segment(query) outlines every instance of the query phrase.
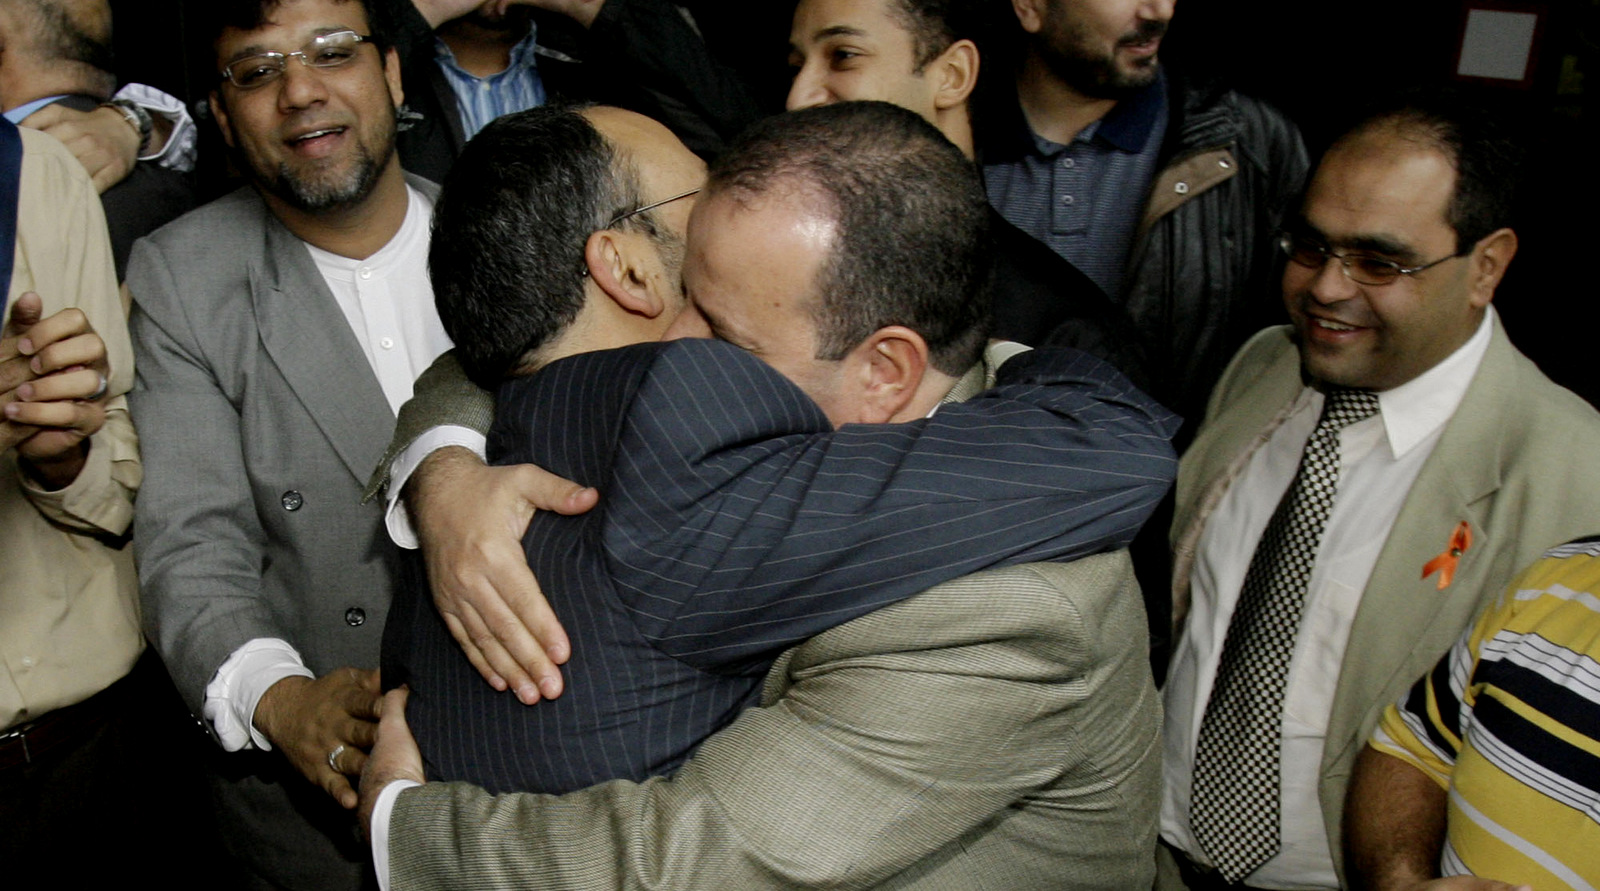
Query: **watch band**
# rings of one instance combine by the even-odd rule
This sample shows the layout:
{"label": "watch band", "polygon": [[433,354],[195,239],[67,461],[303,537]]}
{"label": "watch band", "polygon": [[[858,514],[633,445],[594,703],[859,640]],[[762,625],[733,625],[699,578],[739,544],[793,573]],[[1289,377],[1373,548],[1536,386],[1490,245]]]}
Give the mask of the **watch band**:
{"label": "watch band", "polygon": [[139,141],[137,153],[142,155],[153,131],[153,119],[147,110],[131,100],[118,98],[114,98],[105,102],[101,103],[101,107],[113,108],[119,112],[138,135]]}

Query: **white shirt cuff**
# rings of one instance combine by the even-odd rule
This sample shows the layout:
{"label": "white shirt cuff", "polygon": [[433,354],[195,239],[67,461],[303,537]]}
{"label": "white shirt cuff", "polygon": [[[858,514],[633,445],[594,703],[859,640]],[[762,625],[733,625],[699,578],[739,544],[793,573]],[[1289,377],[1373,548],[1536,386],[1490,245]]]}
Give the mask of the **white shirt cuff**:
{"label": "white shirt cuff", "polygon": [[274,684],[285,678],[299,676],[315,678],[297,651],[285,641],[273,638],[256,638],[236,649],[222,665],[206,688],[203,709],[204,716],[211,724],[223,749],[230,752],[250,749],[271,750],[270,742],[254,727],[253,716],[261,696]]}
{"label": "white shirt cuff", "polygon": [[162,166],[182,172],[190,172],[195,165],[197,133],[193,120],[184,104],[176,98],[148,85],[132,83],[125,85],[115,94],[116,98],[127,99],[144,108],[153,115],[159,115],[170,121],[173,129],[166,143],[159,151],[138,157],[142,161],[156,161]]}
{"label": "white shirt cuff", "polygon": [[469,449],[481,459],[486,456],[486,436],[469,428],[457,426],[442,426],[428,429],[420,435],[392,461],[386,494],[387,502],[385,517],[386,528],[393,542],[401,548],[414,549],[418,548],[418,539],[408,509],[399,498],[404,486],[419,465],[430,453],[446,447],[457,446]]}
{"label": "white shirt cuff", "polygon": [[380,793],[371,816],[370,829],[372,852],[378,885],[381,891],[389,891],[389,824],[395,802],[399,794],[407,789],[421,785],[415,781],[402,779],[390,782]]}

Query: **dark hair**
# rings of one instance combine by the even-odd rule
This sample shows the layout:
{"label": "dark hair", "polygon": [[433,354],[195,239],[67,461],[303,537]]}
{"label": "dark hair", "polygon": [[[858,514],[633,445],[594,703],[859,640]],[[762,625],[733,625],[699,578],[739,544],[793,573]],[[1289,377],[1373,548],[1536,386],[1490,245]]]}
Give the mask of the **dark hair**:
{"label": "dark hair", "polygon": [[[214,44],[225,29],[230,28],[247,32],[256,30],[266,24],[274,12],[285,0],[207,0],[203,3],[191,5],[199,8],[204,33],[209,44]],[[360,4],[368,23],[368,35],[380,51],[392,45],[392,32],[385,4],[372,0],[332,0],[336,3],[354,2]]]}
{"label": "dark hair", "polygon": [[1456,231],[1457,251],[1465,251],[1489,234],[1509,224],[1522,152],[1495,115],[1452,89],[1410,89],[1368,109],[1362,120],[1336,141],[1336,145],[1364,133],[1388,126],[1412,138],[1422,139],[1450,160],[1456,172],[1454,190],[1446,211],[1446,222]]}
{"label": "dark hair", "polygon": [[812,315],[817,329],[818,359],[837,361],[877,329],[891,325],[905,325],[927,340],[933,366],[948,374],[961,374],[980,357],[986,333],[986,304],[982,293],[989,266],[989,208],[973,165],[936,129],[912,111],[885,102],[846,102],[775,116],[750,127],[711,167],[706,192],[747,202],[779,187],[795,187],[825,203],[837,226],[831,253],[818,272]]}
{"label": "dark hair", "polygon": [[[490,389],[573,323],[585,302],[585,247],[588,237],[614,217],[639,205],[637,177],[577,106],[546,106],[504,116],[491,123],[468,142],[447,176],[434,212],[428,265],[438,311],[465,371],[479,385]],[[655,226],[647,212],[619,224],[618,229],[635,225],[655,237]]]}
{"label": "dark hair", "polygon": [[920,74],[925,67],[958,40],[972,40],[982,51],[986,49],[992,24],[987,5],[980,0],[885,0],[890,13],[912,36],[916,60],[914,72]]}

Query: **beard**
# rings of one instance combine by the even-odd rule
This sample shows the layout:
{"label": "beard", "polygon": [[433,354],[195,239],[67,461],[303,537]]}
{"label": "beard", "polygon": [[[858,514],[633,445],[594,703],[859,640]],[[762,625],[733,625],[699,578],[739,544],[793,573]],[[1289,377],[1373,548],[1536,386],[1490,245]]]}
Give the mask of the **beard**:
{"label": "beard", "polygon": [[344,169],[319,175],[306,175],[291,168],[288,162],[280,163],[275,175],[265,179],[263,186],[293,207],[306,212],[317,213],[357,205],[372,192],[383,167],[365,145],[359,145],[357,157]]}
{"label": "beard", "polygon": [[1163,21],[1142,21],[1136,29],[1118,39],[1110,52],[1100,50],[1091,36],[1080,23],[1053,18],[1035,42],[1035,48],[1056,77],[1083,95],[1103,99],[1123,99],[1154,82],[1159,72],[1158,55],[1136,60],[1131,66],[1120,65],[1115,54],[1116,48],[1141,44],[1164,36],[1169,25]]}
{"label": "beard", "polygon": [[303,212],[318,213],[357,206],[371,194],[381,174],[392,160],[395,149],[396,120],[394,109],[390,106],[387,119],[373,135],[375,144],[369,144],[363,133],[353,127],[353,156],[337,167],[318,169],[280,161],[274,170],[257,158],[246,159],[261,187],[291,206]]}

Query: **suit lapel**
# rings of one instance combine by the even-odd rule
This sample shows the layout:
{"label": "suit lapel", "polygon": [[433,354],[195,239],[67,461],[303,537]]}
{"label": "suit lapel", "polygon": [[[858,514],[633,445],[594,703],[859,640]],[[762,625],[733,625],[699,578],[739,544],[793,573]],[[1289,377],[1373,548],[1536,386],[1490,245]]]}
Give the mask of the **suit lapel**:
{"label": "suit lapel", "polygon": [[1179,470],[1172,540],[1173,560],[1173,605],[1174,639],[1181,633],[1189,605],[1189,586],[1198,540],[1208,519],[1228,489],[1254,454],[1282,423],[1303,387],[1298,351],[1286,337],[1279,351],[1256,369],[1243,369],[1241,384],[1245,389],[1237,395],[1250,397],[1222,405],[1217,418],[1210,419],[1186,452]]}
{"label": "suit lapel", "polygon": [[263,345],[282,375],[359,484],[364,483],[380,459],[396,422],[384,393],[348,323],[303,243],[268,214],[265,257],[251,268],[252,299]]}
{"label": "suit lapel", "polygon": [[[1330,716],[1323,767],[1354,756],[1352,750],[1366,741],[1365,717],[1398,695],[1433,665],[1434,655],[1418,643],[1431,638],[1454,639],[1481,599],[1492,555],[1484,525],[1492,496],[1500,487],[1502,442],[1509,406],[1517,397],[1511,390],[1515,353],[1496,319],[1490,345],[1462,401],[1447,424],[1409,492],[1365,588],[1351,630]],[[1461,521],[1469,524],[1473,543],[1461,557],[1451,585],[1439,591],[1437,575],[1423,579],[1423,565],[1448,548],[1453,532]],[[1372,699],[1376,691],[1385,691],[1380,702]]]}

